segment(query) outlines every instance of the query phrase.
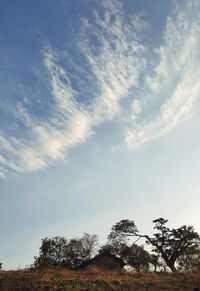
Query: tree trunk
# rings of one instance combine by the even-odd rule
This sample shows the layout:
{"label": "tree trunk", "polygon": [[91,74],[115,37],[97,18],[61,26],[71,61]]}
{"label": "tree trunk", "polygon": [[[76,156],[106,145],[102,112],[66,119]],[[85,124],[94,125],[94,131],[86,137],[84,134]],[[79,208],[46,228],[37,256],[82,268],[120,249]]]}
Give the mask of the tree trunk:
{"label": "tree trunk", "polygon": [[177,270],[175,266],[173,265],[175,264],[168,264],[168,266],[171,270],[173,272],[177,272]]}

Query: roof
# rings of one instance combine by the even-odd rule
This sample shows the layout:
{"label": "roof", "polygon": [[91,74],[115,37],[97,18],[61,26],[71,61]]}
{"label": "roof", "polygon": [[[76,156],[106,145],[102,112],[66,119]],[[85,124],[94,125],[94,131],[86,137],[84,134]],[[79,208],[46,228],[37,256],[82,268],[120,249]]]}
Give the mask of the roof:
{"label": "roof", "polygon": [[115,261],[120,264],[121,268],[122,267],[125,265],[126,265],[124,261],[121,259],[110,253],[106,252],[99,254],[93,258],[88,260],[84,262],[83,263],[82,265],[77,268],[80,269],[81,269],[86,267],[95,263],[96,260],[97,262],[97,259],[102,258],[109,257],[113,259]]}

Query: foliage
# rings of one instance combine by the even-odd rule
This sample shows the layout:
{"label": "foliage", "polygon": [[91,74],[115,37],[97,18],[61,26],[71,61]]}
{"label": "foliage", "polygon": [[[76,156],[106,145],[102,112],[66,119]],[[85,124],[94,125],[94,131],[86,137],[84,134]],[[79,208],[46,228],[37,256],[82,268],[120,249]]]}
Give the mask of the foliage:
{"label": "foliage", "polygon": [[99,251],[99,253],[110,253],[115,255],[119,257],[129,266],[134,270],[138,272],[146,272],[149,270],[149,266],[151,258],[150,254],[145,250],[143,246],[140,246],[133,243],[133,244],[129,246],[128,244],[124,242],[124,241],[120,243],[120,242],[115,240],[111,240],[109,244],[103,245]]}
{"label": "foliage", "polygon": [[101,246],[98,252],[100,253],[98,254],[108,253],[112,254],[118,257],[122,258],[122,254],[125,248],[128,246],[126,241],[125,240],[111,239],[113,240],[109,240],[108,243],[105,244]]}
{"label": "foliage", "polygon": [[154,272],[162,271],[166,271],[167,266],[166,264],[161,257],[157,254],[150,254],[150,263],[154,268]]}
{"label": "foliage", "polygon": [[200,243],[198,243],[198,244],[191,247],[187,249],[187,250],[183,255],[178,258],[178,266],[179,270],[186,272],[200,272]]}
{"label": "foliage", "polygon": [[114,239],[118,237],[128,236],[132,236],[140,238],[145,238],[147,243],[153,247],[153,251],[158,255],[165,261],[167,265],[173,272],[177,272],[175,265],[176,261],[180,256],[184,255],[187,249],[196,245],[197,241],[200,239],[198,233],[195,232],[192,226],[182,226],[176,229],[171,229],[165,226],[168,220],[161,218],[160,218],[153,221],[154,225],[155,223],[154,229],[158,231],[151,238],[147,235],[143,235],[139,234],[136,226],[134,221],[126,220],[122,220],[113,226],[110,234],[108,239]]}
{"label": "foliage", "polygon": [[85,261],[89,259],[94,255],[96,246],[97,244],[97,236],[95,235],[90,235],[85,233],[82,238],[78,239],[71,239],[67,245],[65,252],[65,259],[70,266],[75,269],[76,268],[82,264]]}
{"label": "foliage", "polygon": [[150,255],[146,250],[145,251],[143,246],[135,245],[137,244],[133,244],[130,246],[125,247],[122,253],[122,256],[129,266],[130,266],[135,270],[138,272],[148,272],[149,268],[150,260]]}
{"label": "foliage", "polygon": [[132,235],[136,236],[138,232],[138,230],[134,222],[127,219],[125,219],[120,221],[113,226],[110,234],[108,238],[112,240],[113,239],[117,240],[115,239],[120,238],[118,239],[123,240],[124,237],[128,235]]}
{"label": "foliage", "polygon": [[35,261],[34,263],[36,268],[48,268],[65,267],[75,269],[86,260],[91,258],[94,254],[97,243],[97,235],[90,235],[86,233],[80,238],[76,239],[75,238],[68,241],[66,238],[57,236],[52,238],[47,238],[42,239],[42,244],[40,248],[40,253],[38,257],[35,257]]}
{"label": "foliage", "polygon": [[58,266],[63,266],[66,264],[65,255],[66,248],[68,243],[66,239],[63,237],[58,236],[51,238],[47,238],[47,237],[42,239],[42,244],[41,244],[39,257],[35,257],[35,261],[34,263],[37,269],[38,268],[54,268]]}

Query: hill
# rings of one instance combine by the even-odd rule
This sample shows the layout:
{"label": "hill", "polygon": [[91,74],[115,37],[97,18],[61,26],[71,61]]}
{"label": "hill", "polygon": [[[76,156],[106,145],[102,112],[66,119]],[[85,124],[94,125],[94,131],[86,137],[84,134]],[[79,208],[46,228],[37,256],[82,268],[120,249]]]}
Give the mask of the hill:
{"label": "hill", "polygon": [[89,267],[86,271],[70,271],[65,269],[36,271],[30,270],[6,271],[0,271],[0,290],[3,291],[69,291],[74,290],[79,291],[116,291],[114,290],[123,291],[123,290],[154,291],[162,290],[169,291],[188,291],[199,290],[200,284],[200,274],[178,273],[177,274],[171,273],[150,273],[146,274],[142,273],[124,272],[103,272],[93,267]]}

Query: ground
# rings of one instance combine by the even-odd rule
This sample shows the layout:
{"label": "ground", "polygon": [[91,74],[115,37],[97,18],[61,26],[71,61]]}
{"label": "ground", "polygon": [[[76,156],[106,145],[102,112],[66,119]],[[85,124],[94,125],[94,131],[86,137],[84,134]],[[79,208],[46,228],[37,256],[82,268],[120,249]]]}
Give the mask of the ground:
{"label": "ground", "polygon": [[0,271],[0,290],[3,291],[68,291],[72,290],[81,291],[107,291],[116,290],[121,291],[125,290],[152,291],[160,291],[158,290],[173,291],[177,290],[186,291],[191,291],[195,288],[200,287],[200,274],[191,274],[179,273],[181,274],[163,273],[158,274],[152,273],[147,274],[141,273],[126,272],[124,271],[119,273],[115,272],[103,272],[95,268],[89,268],[88,270],[79,272],[80,271],[70,271],[61,269],[55,270],[48,270],[34,271],[29,270],[7,271]]}

